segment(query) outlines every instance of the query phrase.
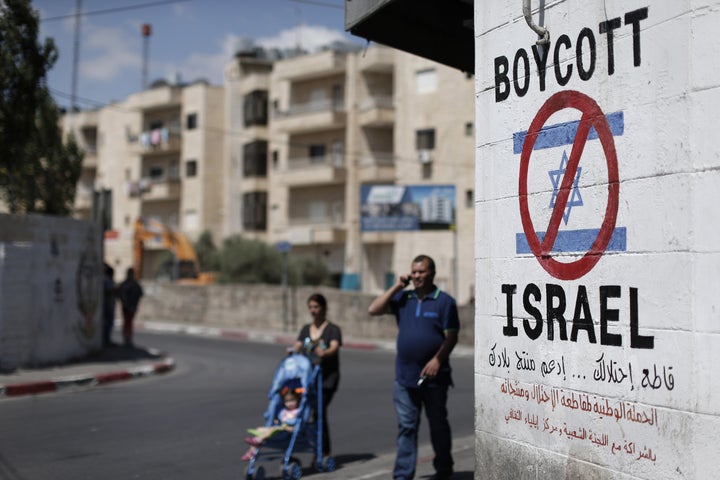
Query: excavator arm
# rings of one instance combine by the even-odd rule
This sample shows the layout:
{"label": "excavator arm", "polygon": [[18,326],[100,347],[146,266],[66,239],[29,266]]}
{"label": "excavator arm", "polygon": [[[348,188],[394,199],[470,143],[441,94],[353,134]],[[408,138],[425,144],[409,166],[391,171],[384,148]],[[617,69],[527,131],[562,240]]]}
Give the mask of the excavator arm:
{"label": "excavator arm", "polygon": [[190,241],[181,233],[173,231],[170,227],[153,219],[138,218],[135,223],[133,246],[134,265],[137,277],[141,278],[143,271],[143,254],[146,242],[151,241],[159,243],[173,254],[174,260],[172,279],[181,283],[204,284],[214,283],[214,275],[200,271],[197,255]]}

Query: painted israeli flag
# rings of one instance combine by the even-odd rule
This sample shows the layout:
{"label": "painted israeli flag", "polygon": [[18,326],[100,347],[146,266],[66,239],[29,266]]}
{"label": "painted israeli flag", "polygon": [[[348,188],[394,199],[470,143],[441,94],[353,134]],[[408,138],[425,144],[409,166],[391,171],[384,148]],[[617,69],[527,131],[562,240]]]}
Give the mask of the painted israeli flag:
{"label": "painted israeli flag", "polygon": [[[571,121],[557,124],[544,126],[539,133],[534,145],[533,150],[545,149],[573,145],[580,121]],[[551,252],[567,253],[588,251],[599,234],[599,229],[559,230]],[[627,247],[626,227],[615,227],[606,251],[626,251]],[[580,166],[573,184],[573,190],[563,217],[566,225],[572,208],[583,205],[579,189],[579,177],[582,171]],[[621,136],[624,132],[624,112],[616,112],[606,115],[612,136]],[[564,164],[561,160],[559,169],[548,172],[554,190],[550,204],[553,208],[558,187],[562,182],[561,176],[567,163],[566,159]],[[516,254],[532,254],[525,233],[516,233]],[[521,153],[528,131],[521,131],[513,134],[513,153],[517,155]],[[587,141],[599,139],[596,129],[590,128]],[[536,232],[538,239],[542,242],[546,232]]]}

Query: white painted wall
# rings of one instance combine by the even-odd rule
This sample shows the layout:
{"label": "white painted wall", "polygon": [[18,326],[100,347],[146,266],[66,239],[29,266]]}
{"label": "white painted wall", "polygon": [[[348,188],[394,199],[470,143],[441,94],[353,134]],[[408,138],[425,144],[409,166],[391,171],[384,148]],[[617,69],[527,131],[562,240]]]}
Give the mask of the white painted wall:
{"label": "white painted wall", "polygon": [[[606,479],[717,478],[720,459],[720,382],[715,368],[720,361],[720,303],[718,294],[720,262],[720,211],[717,207],[720,178],[717,111],[720,106],[720,1],[548,1],[533,19],[549,28],[551,41],[543,87],[532,49],[537,36],[523,20],[520,0],[475,2],[477,130],[476,279],[476,478],[509,479],[590,478]],[[563,156],[580,159],[567,206],[552,201],[563,181]],[[557,224],[558,236],[553,245],[522,248],[521,238],[552,230]],[[601,136],[575,135],[573,128],[583,116]],[[523,151],[522,135],[533,126],[543,130],[527,138],[543,148]],[[606,249],[604,237],[599,231],[616,235]]]}
{"label": "white painted wall", "polygon": [[101,339],[100,328],[102,293],[102,266],[101,235],[95,223],[64,218],[36,215],[0,215],[0,370],[57,363],[80,356],[100,347]]}

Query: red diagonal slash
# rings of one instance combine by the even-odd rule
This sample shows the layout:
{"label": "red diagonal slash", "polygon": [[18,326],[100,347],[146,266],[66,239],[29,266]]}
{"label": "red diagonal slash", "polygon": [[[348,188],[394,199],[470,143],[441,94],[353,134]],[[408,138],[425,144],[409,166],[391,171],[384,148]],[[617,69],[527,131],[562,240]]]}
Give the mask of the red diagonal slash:
{"label": "red diagonal slash", "polygon": [[[563,91],[555,94],[549,98],[537,113],[531,124],[525,139],[521,156],[519,183],[519,198],[521,218],[528,245],[542,267],[554,277],[565,280],[573,280],[581,277],[593,268],[605,251],[615,228],[619,195],[619,188],[617,158],[613,137],[605,115],[594,100],[578,91]],[[608,201],[602,225],[593,244],[583,257],[573,262],[563,263],[554,259],[551,254],[558,232],[563,213],[565,209],[584,148],[591,127],[594,127],[602,144],[608,166]],[[527,176],[531,154],[538,136],[548,118],[553,114],[565,108],[574,108],[582,113],[565,173],[545,235],[541,244],[529,214],[527,190]]]}

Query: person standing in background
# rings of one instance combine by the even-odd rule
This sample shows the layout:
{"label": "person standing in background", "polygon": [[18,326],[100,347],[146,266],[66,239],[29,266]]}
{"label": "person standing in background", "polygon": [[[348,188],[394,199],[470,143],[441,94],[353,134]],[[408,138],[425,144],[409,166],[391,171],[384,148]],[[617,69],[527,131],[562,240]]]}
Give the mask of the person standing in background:
{"label": "person standing in background", "polygon": [[[447,410],[447,397],[452,381],[449,357],[458,340],[459,318],[456,302],[453,297],[439,289],[434,283],[436,271],[433,259],[426,255],[419,255],[412,261],[410,274],[399,276],[393,286],[373,300],[368,310],[369,314],[375,316],[391,313],[396,317],[398,327],[396,365],[393,399],[398,420],[397,451],[393,474],[394,480],[409,480],[414,479],[417,461],[418,430],[423,406],[429,423],[431,441],[435,456],[433,462],[436,473],[434,480],[450,480],[453,474],[452,439]],[[411,283],[415,289],[408,291],[403,290]]]}
{"label": "person standing in background", "polygon": [[102,333],[103,347],[117,346],[112,340],[112,332],[114,327],[116,304],[116,286],[114,280],[114,269],[108,264],[104,262],[104,280],[103,315],[103,324]]}
{"label": "person standing in background", "polygon": [[133,325],[134,319],[137,313],[139,302],[144,293],[142,288],[135,278],[135,273],[133,268],[128,268],[126,272],[126,278],[122,281],[118,287],[118,297],[121,303],[123,318],[123,329],[124,345],[127,347],[133,347]]}

